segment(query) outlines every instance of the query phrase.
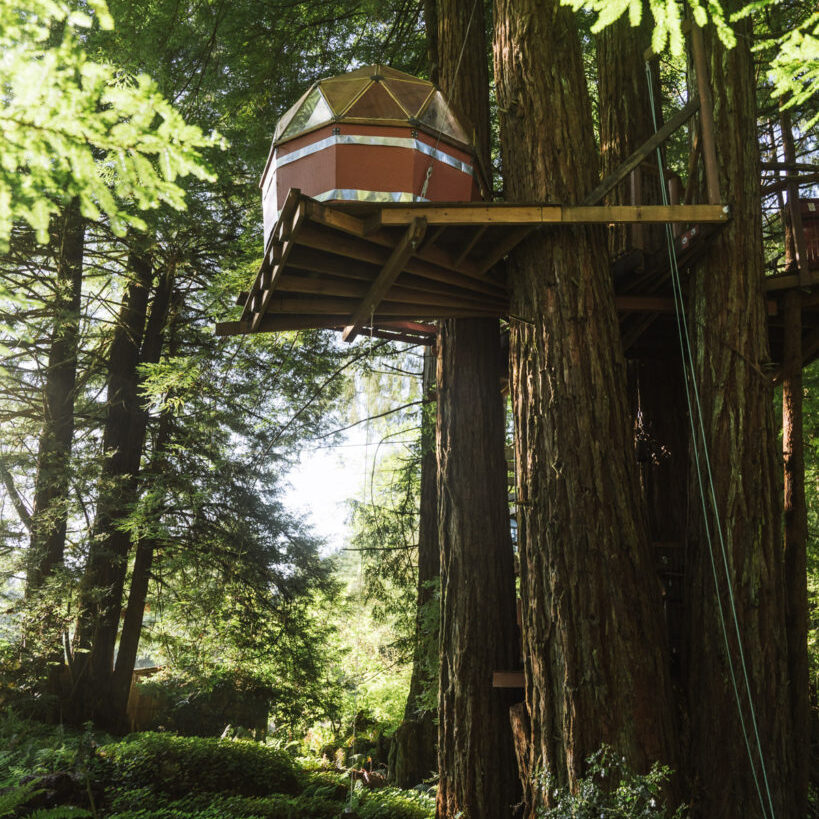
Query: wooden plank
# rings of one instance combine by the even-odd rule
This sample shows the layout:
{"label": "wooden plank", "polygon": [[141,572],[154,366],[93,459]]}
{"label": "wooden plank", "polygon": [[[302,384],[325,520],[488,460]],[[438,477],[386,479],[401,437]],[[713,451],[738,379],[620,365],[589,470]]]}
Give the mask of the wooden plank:
{"label": "wooden plank", "polygon": [[[283,276],[277,287],[278,293],[298,293],[310,295],[347,297],[358,299],[366,298],[372,279],[362,281],[337,277],[326,277],[319,278],[296,275],[292,270],[288,270],[287,275]],[[508,300],[503,300],[492,297],[481,297],[474,294],[447,294],[431,293],[412,289],[396,284],[391,287],[386,297],[389,301],[406,302],[433,306],[456,307],[467,305],[481,309],[493,309],[502,310],[508,306]]]}
{"label": "wooden plank", "polygon": [[493,671],[492,688],[524,688],[525,684],[524,671]]}
{"label": "wooden plank", "polygon": [[413,344],[421,344],[427,346],[432,346],[435,342],[434,337],[425,334],[413,335],[396,331],[365,327],[362,334],[376,338]]}
{"label": "wooden plank", "polygon": [[[370,265],[364,262],[351,263],[351,259],[330,255],[322,251],[296,245],[289,258],[287,275],[299,274],[303,271],[310,271],[353,281],[372,282],[381,266]],[[473,289],[471,280],[465,280],[470,287],[464,287],[451,283],[452,277],[458,274],[446,274],[447,283],[436,281],[403,271],[399,284],[406,289],[420,292],[438,294],[454,297],[480,299],[485,295],[489,298],[501,299],[504,291],[496,288],[494,296]]]}
{"label": "wooden plank", "polygon": [[535,205],[467,204],[435,205],[420,204],[381,209],[381,221],[385,226],[408,225],[418,216],[424,216],[431,225],[445,224],[466,226],[475,225],[608,224],[649,222],[656,223],[690,222],[725,223],[731,214],[727,205],[656,205],[634,206],[571,206],[543,204]]}
{"label": "wooden plank", "polygon": [[[312,225],[304,225],[297,236],[299,245],[350,259],[354,259],[377,265],[380,269],[389,257],[389,253],[382,247],[357,240],[353,237],[321,231]],[[405,265],[405,270],[409,273],[445,284],[451,284],[488,295],[505,297],[505,289],[495,284],[473,278],[436,265],[413,256]]]}
{"label": "wooden plank", "polygon": [[487,272],[506,256],[532,232],[536,228],[530,227],[521,227],[507,232],[504,236],[494,243],[490,252],[484,257],[479,266],[480,272]]}
{"label": "wooden plank", "polygon": [[798,274],[789,274],[766,277],[764,284],[765,290],[769,292],[799,287],[809,287],[819,284],[819,272],[813,270],[811,279],[805,284],[802,283]]}
{"label": "wooden plank", "polygon": [[673,133],[693,116],[700,107],[699,101],[696,97],[691,100],[651,137],[638,148],[614,171],[610,174],[591,192],[582,200],[581,205],[595,205],[602,201],[603,197],[621,182],[635,169]]}
{"label": "wooden plank", "polygon": [[415,218],[392,252],[358,308],[352,313],[349,324],[342,333],[342,339],[346,342],[351,342],[360,331],[368,316],[372,315],[394,283],[406,263],[417,248],[422,240],[427,228],[426,220],[421,217]]}
{"label": "wooden plank", "polygon": [[271,273],[269,286],[262,292],[260,301],[251,320],[253,331],[257,330],[262,317],[267,309],[279,279],[286,265],[288,256],[294,245],[293,234],[305,217],[305,210],[303,206],[298,204],[292,216],[292,223],[286,231],[288,238],[282,242],[280,256]]}
{"label": "wooden plank", "polygon": [[[359,299],[325,296],[305,296],[277,293],[272,297],[269,314],[325,315],[346,315],[345,326],[350,325],[350,319],[356,312],[361,303]],[[455,305],[445,307],[407,302],[385,301],[380,302],[373,314],[380,317],[419,318],[431,318],[448,317],[455,313],[466,313],[470,315],[503,316],[504,310],[485,306]],[[362,326],[369,323],[371,314],[369,310]]]}
{"label": "wooden plank", "polygon": [[456,267],[459,267],[465,261],[469,254],[483,235],[487,229],[487,225],[480,225],[474,233],[454,261]]}
{"label": "wooden plank", "polygon": [[[319,203],[309,199],[311,212],[316,215],[313,220],[324,225],[391,250],[395,246],[396,237],[389,232],[381,229],[380,221],[370,224],[370,221],[358,219],[344,210]],[[466,261],[457,267],[451,255],[442,248],[434,246],[434,242],[428,241],[420,244],[414,255],[418,258],[436,265],[471,277],[482,278],[473,264]],[[440,238],[441,229],[434,238]],[[337,217],[350,217],[349,219]]]}
{"label": "wooden plank", "polygon": [[709,203],[714,205],[720,203],[719,172],[715,144],[715,126],[713,116],[713,105],[710,87],[703,37],[701,28],[693,22],[691,30],[691,43],[697,83],[698,94],[701,101],[700,124],[702,147],[702,154],[704,163],[708,198]]}

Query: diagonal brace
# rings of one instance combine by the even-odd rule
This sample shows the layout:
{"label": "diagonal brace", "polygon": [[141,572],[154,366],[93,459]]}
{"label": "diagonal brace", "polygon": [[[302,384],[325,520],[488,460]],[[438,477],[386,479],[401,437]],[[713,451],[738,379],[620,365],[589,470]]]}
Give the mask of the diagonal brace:
{"label": "diagonal brace", "polygon": [[425,217],[415,217],[380,271],[360,305],[351,316],[349,323],[344,329],[342,337],[345,342],[353,341],[377,307],[383,300],[407,262],[420,245],[426,231],[427,223]]}

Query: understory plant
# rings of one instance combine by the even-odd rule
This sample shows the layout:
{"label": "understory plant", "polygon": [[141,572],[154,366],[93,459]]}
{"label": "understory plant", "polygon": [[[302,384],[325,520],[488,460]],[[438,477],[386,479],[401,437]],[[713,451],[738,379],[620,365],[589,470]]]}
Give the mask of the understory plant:
{"label": "understory plant", "polygon": [[538,819],[683,819],[687,812],[684,805],[671,810],[667,807],[664,792],[671,775],[671,769],[655,762],[647,774],[636,774],[627,764],[625,758],[619,755],[610,746],[604,745],[587,759],[587,775],[579,781],[575,794],[566,787],[561,788],[554,785],[553,777],[547,772],[536,777],[542,796],[549,796],[550,807],[542,806],[535,812]]}

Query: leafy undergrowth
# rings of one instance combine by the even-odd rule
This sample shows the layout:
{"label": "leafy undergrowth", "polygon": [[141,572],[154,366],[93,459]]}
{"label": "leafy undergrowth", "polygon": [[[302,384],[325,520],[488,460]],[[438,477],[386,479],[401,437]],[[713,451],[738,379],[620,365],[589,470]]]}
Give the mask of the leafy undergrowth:
{"label": "leafy undergrowth", "polygon": [[[296,761],[280,748],[252,742],[178,736],[167,733],[142,733],[117,742],[108,737],[65,731],[10,718],[0,719],[0,740],[7,750],[0,752],[0,816],[46,819],[97,817],[108,819],[320,819],[337,819],[350,809],[358,819],[431,819],[434,815],[434,798],[425,793],[388,788],[369,791],[357,781],[351,794],[347,775]],[[66,797],[50,789],[57,780],[70,783]]]}

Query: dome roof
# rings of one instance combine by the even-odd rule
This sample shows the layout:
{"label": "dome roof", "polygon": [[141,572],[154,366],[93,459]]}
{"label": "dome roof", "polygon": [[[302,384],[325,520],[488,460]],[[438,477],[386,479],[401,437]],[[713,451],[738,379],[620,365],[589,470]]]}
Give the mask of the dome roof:
{"label": "dome roof", "polygon": [[445,140],[471,149],[472,139],[440,91],[430,82],[383,65],[369,65],[342,75],[317,81],[307,91],[279,120],[274,135],[274,145],[287,141],[299,135],[330,123],[343,121],[374,124],[410,125]]}

